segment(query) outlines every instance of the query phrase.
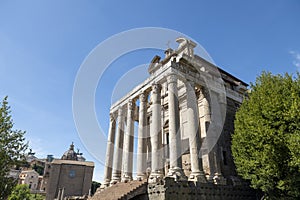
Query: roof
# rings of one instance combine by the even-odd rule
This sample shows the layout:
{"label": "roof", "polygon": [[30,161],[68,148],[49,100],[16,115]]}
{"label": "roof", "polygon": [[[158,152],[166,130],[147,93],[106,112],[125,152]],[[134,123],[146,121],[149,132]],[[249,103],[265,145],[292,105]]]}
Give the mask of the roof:
{"label": "roof", "polygon": [[82,165],[87,166],[94,167],[94,162],[88,161],[82,161],[66,160],[59,159],[55,159],[50,163],[53,164],[63,165],[61,164],[69,165]]}
{"label": "roof", "polygon": [[74,145],[72,141],[72,145],[71,143],[69,150],[66,151],[61,158],[63,160],[73,160],[77,161],[78,159],[77,154],[74,149]]}

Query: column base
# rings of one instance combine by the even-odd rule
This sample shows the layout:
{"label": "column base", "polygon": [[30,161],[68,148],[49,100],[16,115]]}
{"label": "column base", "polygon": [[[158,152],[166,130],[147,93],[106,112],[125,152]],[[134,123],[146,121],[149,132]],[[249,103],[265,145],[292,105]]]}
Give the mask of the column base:
{"label": "column base", "polygon": [[206,183],[207,181],[203,172],[192,172],[190,175],[188,180],[191,181],[197,182]]}
{"label": "column base", "polygon": [[102,185],[101,183],[100,189],[104,189],[110,186],[110,180],[106,179]]}
{"label": "column base", "polygon": [[206,178],[207,182],[213,183],[213,179],[214,175],[210,174],[205,176],[207,177]]}
{"label": "column base", "polygon": [[110,181],[110,185],[113,185],[121,181],[121,178],[118,176],[112,177],[112,180]]}
{"label": "column base", "polygon": [[132,181],[132,177],[131,176],[127,174],[123,174],[121,181],[122,182],[126,183],[130,181]]}
{"label": "column base", "polygon": [[147,175],[144,173],[142,174],[138,174],[136,178],[137,178],[137,180],[141,181],[147,179]]}
{"label": "column base", "polygon": [[184,173],[182,169],[178,167],[172,167],[174,168],[170,168],[168,172],[167,177],[174,178],[175,181],[186,181],[187,179],[187,178]]}
{"label": "column base", "polygon": [[163,173],[160,171],[154,171],[156,172],[151,172],[150,177],[149,175],[148,183],[157,183],[161,181],[162,179],[163,181]]}
{"label": "column base", "polygon": [[226,178],[224,178],[221,174],[215,173],[215,176],[213,178],[213,183],[217,185],[226,185],[227,183]]}

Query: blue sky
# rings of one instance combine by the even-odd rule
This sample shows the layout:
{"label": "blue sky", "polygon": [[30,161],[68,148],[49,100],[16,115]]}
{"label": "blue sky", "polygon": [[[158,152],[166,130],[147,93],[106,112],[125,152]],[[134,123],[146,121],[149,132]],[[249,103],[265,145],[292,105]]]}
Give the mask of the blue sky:
{"label": "blue sky", "polygon": [[[72,99],[73,85],[78,71],[86,56],[101,42],[113,35],[133,28],[152,27],[160,27],[172,29],[183,33],[193,38],[205,48],[217,65],[246,82],[253,82],[258,74],[265,69],[274,73],[296,73],[300,68],[300,1],[290,0],[240,1],[236,0],[222,1],[143,1],[58,1],[54,0],[48,1],[6,1],[0,0],[0,98],[8,95],[16,128],[27,131],[26,137],[34,151],[41,157],[52,154],[56,157],[60,157],[73,141],[88,160],[95,161],[96,165],[94,180],[102,181],[103,173],[103,167],[89,152],[89,148],[84,146],[77,133],[72,114]],[[153,50],[145,50],[141,52],[134,52],[123,56],[113,63],[106,76],[101,81],[108,87],[97,90],[95,97],[96,114],[104,132],[108,130],[108,114],[112,90],[122,75],[135,66],[149,62],[155,54],[161,53]]]}

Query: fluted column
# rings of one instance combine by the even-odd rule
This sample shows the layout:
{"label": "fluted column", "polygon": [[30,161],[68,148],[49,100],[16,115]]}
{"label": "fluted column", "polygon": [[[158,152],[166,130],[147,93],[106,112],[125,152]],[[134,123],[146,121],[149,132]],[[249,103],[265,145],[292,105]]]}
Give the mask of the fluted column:
{"label": "fluted column", "polygon": [[175,74],[171,74],[167,77],[168,89],[168,101],[169,123],[169,132],[170,164],[170,168],[168,174],[168,176],[174,176],[174,174],[177,180],[178,175],[182,180],[182,178],[186,178],[182,170],[181,148],[181,137],[179,129],[179,107],[178,96],[177,79],[177,75]]}
{"label": "fluted column", "polygon": [[146,136],[147,121],[146,116],[147,118],[147,95],[143,92],[142,92],[139,97],[140,102],[139,109],[139,119],[138,134],[138,138],[137,157],[137,179],[140,180],[144,179],[146,176],[146,170],[147,166],[146,159],[147,159],[146,144],[147,134]]}
{"label": "fluted column", "polygon": [[116,122],[115,118],[111,112],[110,116],[110,120],[109,131],[107,142],[106,159],[104,173],[104,184],[102,184],[106,187],[110,185],[109,184],[111,180],[112,174],[113,158],[114,148],[115,132],[116,126]]}
{"label": "fluted column", "polygon": [[162,151],[161,124],[161,86],[158,84],[153,84],[152,87],[152,106],[151,104],[152,112],[152,121],[150,125],[150,132],[152,151],[151,173],[149,177],[149,182],[156,182],[163,178],[163,173],[162,168],[163,170]]}
{"label": "fluted column", "polygon": [[200,142],[199,125],[198,105],[197,103],[195,91],[195,87],[194,82],[190,81],[188,81],[184,84],[186,84],[187,106],[187,114],[188,128],[187,132],[189,133],[189,144],[190,148],[191,166],[191,171],[192,171],[190,175],[189,180],[193,181],[197,181],[204,182],[206,181],[203,170],[202,161],[201,155],[199,156],[201,146]]}
{"label": "fluted column", "polygon": [[123,108],[119,108],[118,113],[118,120],[117,135],[115,143],[115,148],[114,155],[112,179],[111,184],[114,184],[120,181],[121,177],[122,156],[123,143],[124,127],[124,123]]}
{"label": "fluted column", "polygon": [[123,159],[123,169],[122,182],[127,182],[131,180],[132,180],[132,176],[133,158],[133,140],[132,140],[134,133],[133,113],[134,104],[132,100],[130,99],[127,105],[127,126],[126,133],[124,137]]}

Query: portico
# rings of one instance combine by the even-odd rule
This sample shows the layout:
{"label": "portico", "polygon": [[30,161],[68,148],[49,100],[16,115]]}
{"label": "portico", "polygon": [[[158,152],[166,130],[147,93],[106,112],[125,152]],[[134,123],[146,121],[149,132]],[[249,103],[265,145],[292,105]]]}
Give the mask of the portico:
{"label": "portico", "polygon": [[[176,41],[180,44],[176,50],[168,49],[165,53],[165,57],[162,61],[158,55],[154,57],[148,69],[150,77],[110,107],[110,124],[107,145],[104,181],[105,186],[119,182],[127,182],[135,179],[142,180],[148,178],[148,182],[153,183],[157,182],[168,176],[178,180],[189,180],[197,182],[211,181],[213,176],[217,175],[220,181],[223,177],[218,142],[218,127],[224,124],[226,115],[226,98],[230,97],[238,102],[242,101],[245,85],[236,79],[236,84],[240,84],[242,90],[236,91],[228,88],[223,80],[223,72],[219,73],[218,68],[200,57],[194,54],[194,49],[196,45],[193,41],[181,37]],[[210,109],[217,102],[222,102],[225,107],[225,113],[219,104],[219,110]],[[133,177],[133,159],[136,152],[136,177]],[[134,130],[134,123],[138,124],[137,134]],[[208,125],[216,128],[210,133]],[[137,144],[134,146],[134,137],[137,137]],[[149,177],[147,177],[147,170],[151,170]],[[186,159],[182,160],[184,154]],[[204,170],[204,166],[209,168]],[[167,125],[167,129],[163,128]],[[150,159],[150,163],[146,162]]]}

